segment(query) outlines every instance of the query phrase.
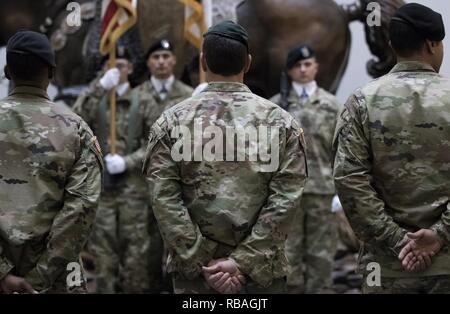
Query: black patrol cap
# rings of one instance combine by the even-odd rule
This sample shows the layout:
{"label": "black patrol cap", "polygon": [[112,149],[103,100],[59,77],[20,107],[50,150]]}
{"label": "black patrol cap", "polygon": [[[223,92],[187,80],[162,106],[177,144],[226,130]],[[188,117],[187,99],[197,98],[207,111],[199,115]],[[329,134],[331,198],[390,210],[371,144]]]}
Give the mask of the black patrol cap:
{"label": "black patrol cap", "polygon": [[149,48],[146,53],[145,58],[148,59],[148,58],[153,52],[161,50],[172,51],[173,53],[174,48],[172,44],[168,39],[164,38],[163,38],[154,42]]}
{"label": "black patrol cap", "polygon": [[55,54],[48,39],[45,35],[36,32],[23,30],[16,33],[8,40],[7,47],[7,54],[13,53],[17,54],[26,55],[34,55],[50,66],[56,67]]}
{"label": "black patrol cap", "polygon": [[232,21],[228,20],[217,24],[209,28],[207,32],[203,36],[205,37],[212,34],[238,41],[244,45],[248,48],[248,41],[249,37],[247,31],[240,25]]}
{"label": "black patrol cap", "polygon": [[310,46],[306,44],[302,44],[302,45],[296,47],[289,52],[287,57],[286,66],[287,69],[291,69],[298,61],[307,59],[315,57],[315,52]]}
{"label": "black patrol cap", "polygon": [[440,14],[425,6],[420,4],[414,3],[409,3],[399,8],[391,19],[391,22],[404,23],[412,27],[414,30],[425,38],[434,41],[442,41],[445,37],[445,28],[441,14]]}
{"label": "black patrol cap", "polygon": [[116,47],[116,58],[127,59],[127,60],[131,60],[131,55],[130,55],[128,50],[125,46],[121,45]]}

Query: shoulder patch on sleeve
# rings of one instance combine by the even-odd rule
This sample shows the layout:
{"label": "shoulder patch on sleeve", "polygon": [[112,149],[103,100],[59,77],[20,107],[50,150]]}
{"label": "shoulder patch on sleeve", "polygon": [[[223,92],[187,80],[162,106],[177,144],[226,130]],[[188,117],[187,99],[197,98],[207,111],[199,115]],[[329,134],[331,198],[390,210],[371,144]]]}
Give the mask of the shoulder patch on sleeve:
{"label": "shoulder patch on sleeve", "polygon": [[302,144],[305,149],[306,147],[306,143],[304,135],[304,131],[303,128],[300,127],[298,130],[299,135],[298,135]]}
{"label": "shoulder patch on sleeve", "polygon": [[89,145],[91,146],[93,143],[93,145],[97,151],[98,154],[100,154],[100,156],[103,156],[103,153],[102,153],[100,145],[96,136],[93,136],[90,141]]}

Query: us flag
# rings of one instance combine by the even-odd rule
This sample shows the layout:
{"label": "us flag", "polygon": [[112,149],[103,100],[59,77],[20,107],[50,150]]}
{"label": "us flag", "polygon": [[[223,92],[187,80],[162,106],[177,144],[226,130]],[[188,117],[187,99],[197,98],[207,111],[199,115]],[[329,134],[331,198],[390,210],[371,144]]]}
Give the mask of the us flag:
{"label": "us flag", "polygon": [[102,55],[104,55],[115,52],[115,46],[119,38],[137,22],[137,0],[102,0],[102,19],[101,32],[100,51]]}

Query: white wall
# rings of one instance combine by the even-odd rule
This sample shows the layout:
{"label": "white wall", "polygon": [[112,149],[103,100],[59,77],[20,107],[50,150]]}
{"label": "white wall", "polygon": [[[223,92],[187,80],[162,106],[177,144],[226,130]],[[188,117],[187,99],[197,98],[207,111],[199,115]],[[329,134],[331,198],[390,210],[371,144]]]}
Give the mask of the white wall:
{"label": "white wall", "polygon": [[3,70],[5,62],[5,49],[3,48],[1,49],[0,50],[0,98],[2,98],[6,95],[7,91],[8,81],[4,78],[4,74]]}

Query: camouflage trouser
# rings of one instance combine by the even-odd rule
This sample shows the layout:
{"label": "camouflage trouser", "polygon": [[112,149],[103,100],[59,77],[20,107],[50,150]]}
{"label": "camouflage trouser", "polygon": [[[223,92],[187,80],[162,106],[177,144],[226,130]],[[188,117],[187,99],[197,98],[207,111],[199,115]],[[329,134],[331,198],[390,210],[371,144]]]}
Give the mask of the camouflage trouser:
{"label": "camouflage trouser", "polygon": [[443,275],[439,276],[435,276],[411,278],[393,278],[381,277],[381,286],[368,287],[366,277],[363,282],[362,291],[365,294],[450,294],[450,275]]}
{"label": "camouflage trouser", "polygon": [[165,260],[165,258],[163,241],[158,227],[157,222],[152,212],[150,210],[149,215],[149,232],[150,236],[149,259],[148,269],[149,281],[149,293],[159,293],[162,291],[172,291],[171,284],[166,276],[163,275],[163,256]]}
{"label": "camouflage trouser", "polygon": [[[122,194],[103,193],[100,202],[92,234],[89,243],[89,249],[94,256],[97,279],[97,293],[115,293],[119,292],[130,293],[150,292],[156,285],[160,286],[161,270],[161,240],[158,231],[155,237],[154,226],[149,226],[148,198]],[[155,261],[158,257],[159,272],[155,270]],[[150,231],[154,238],[150,238]]]}
{"label": "camouflage trouser", "polygon": [[[215,290],[208,285],[204,279],[200,277],[197,279],[191,280],[187,280],[180,278],[178,274],[174,273],[172,276],[173,285],[175,294],[218,294]],[[252,280],[248,277],[245,285],[239,294],[283,294],[287,293],[286,286],[286,282],[285,278],[275,279],[270,286],[265,288],[257,284]]]}
{"label": "camouflage trouser", "polygon": [[297,212],[286,242],[286,253],[290,266],[290,270],[287,279],[288,291],[292,293],[322,293],[331,292],[332,286],[332,272],[338,237],[335,214],[331,212],[332,195],[325,195],[303,194],[300,206]]}

